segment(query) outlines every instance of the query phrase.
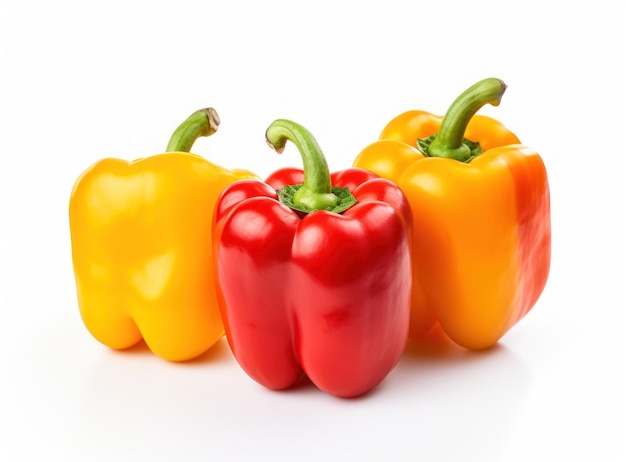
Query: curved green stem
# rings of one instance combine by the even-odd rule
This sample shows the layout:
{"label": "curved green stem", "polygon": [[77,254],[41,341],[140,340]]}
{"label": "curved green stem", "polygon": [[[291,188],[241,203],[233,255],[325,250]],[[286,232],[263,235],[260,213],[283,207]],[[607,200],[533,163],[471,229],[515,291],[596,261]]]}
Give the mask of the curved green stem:
{"label": "curved green stem", "polygon": [[444,157],[462,161],[469,161],[473,156],[472,149],[465,141],[464,134],[470,120],[480,108],[486,104],[498,106],[506,89],[506,85],[502,80],[495,78],[487,78],[473,85],[462,93],[452,104],[445,115],[438,133],[431,143],[428,149],[428,155],[432,157]]}
{"label": "curved green stem", "polygon": [[193,145],[197,138],[211,135],[216,132],[220,123],[219,117],[215,109],[211,108],[205,108],[195,112],[179,125],[172,135],[167,145],[166,152],[190,152]]}
{"label": "curved green stem", "polygon": [[287,140],[292,141],[298,149],[301,155],[303,163],[304,181],[303,185],[293,185],[278,192],[281,200],[292,208],[308,213],[318,210],[326,210],[338,213],[346,209],[356,201],[352,202],[348,205],[336,194],[341,188],[333,188],[330,178],[330,174],[326,159],[312,134],[302,126],[292,121],[284,119],[277,119],[266,130],[266,142],[277,152],[282,154]]}

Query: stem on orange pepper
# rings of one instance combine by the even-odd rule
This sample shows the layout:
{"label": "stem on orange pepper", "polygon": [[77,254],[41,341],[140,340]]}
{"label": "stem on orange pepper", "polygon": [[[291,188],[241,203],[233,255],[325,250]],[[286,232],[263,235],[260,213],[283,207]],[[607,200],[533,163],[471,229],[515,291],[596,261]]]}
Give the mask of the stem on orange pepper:
{"label": "stem on orange pepper", "polygon": [[419,147],[426,156],[449,158],[464,162],[468,162],[482,152],[479,144],[465,139],[464,134],[470,120],[480,108],[486,104],[498,106],[507,87],[502,80],[495,78],[487,78],[473,85],[463,92],[451,105],[445,115],[438,133],[429,139],[419,141]]}
{"label": "stem on orange pepper", "polygon": [[215,109],[211,108],[204,108],[195,112],[179,125],[172,135],[167,145],[166,152],[190,152],[193,145],[197,138],[201,137],[210,136],[216,132],[220,123],[219,117]]}
{"label": "stem on orange pepper", "polygon": [[357,201],[347,188],[332,187],[329,170],[327,162],[317,142],[311,133],[304,127],[292,121],[284,119],[276,119],[267,129],[265,134],[268,145],[278,153],[282,153],[288,139],[293,142],[299,150],[303,163],[304,183],[300,185],[290,185],[278,191],[279,200],[293,209],[306,213],[323,210],[340,213],[346,210]]}

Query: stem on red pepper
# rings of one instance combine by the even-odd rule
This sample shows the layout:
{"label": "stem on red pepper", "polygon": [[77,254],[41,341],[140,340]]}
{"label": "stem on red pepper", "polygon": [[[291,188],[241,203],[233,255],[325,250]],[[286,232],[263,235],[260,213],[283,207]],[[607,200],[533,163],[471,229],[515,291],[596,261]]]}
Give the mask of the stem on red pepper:
{"label": "stem on red pepper", "polygon": [[183,122],[179,125],[172,135],[167,145],[166,152],[190,152],[193,145],[197,138],[201,137],[210,136],[216,132],[220,123],[219,117],[215,109],[211,108],[205,108],[197,111],[192,114]]}
{"label": "stem on red pepper", "polygon": [[293,142],[299,150],[303,163],[304,183],[300,185],[290,185],[278,191],[279,199],[288,206],[296,210],[307,213],[319,210],[341,213],[357,202],[347,188],[332,187],[328,165],[320,147],[314,137],[307,129],[292,121],[284,119],[277,119],[267,129],[265,134],[268,145],[278,153],[282,153],[288,139]]}
{"label": "stem on red pepper", "polygon": [[418,141],[418,147],[427,156],[449,158],[464,162],[468,162],[482,152],[478,143],[470,141],[464,138],[465,131],[470,120],[480,108],[486,104],[498,106],[506,89],[506,85],[502,80],[495,78],[487,78],[473,85],[463,92],[451,105],[445,115],[437,135]]}

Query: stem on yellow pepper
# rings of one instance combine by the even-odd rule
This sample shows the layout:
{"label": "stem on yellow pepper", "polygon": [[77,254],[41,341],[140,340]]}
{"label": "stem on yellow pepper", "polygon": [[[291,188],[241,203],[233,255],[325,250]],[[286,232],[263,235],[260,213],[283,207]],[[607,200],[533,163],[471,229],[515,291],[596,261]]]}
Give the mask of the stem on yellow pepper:
{"label": "stem on yellow pepper", "polygon": [[331,183],[330,174],[327,162],[317,142],[311,133],[304,127],[292,121],[284,119],[277,119],[267,129],[265,134],[268,145],[280,154],[284,149],[287,140],[292,141],[298,149],[303,160],[304,183],[300,185],[290,185],[278,191],[279,200],[293,209],[307,213],[319,210],[323,210],[340,213],[346,210],[356,202],[350,191],[346,188],[333,187]]}
{"label": "stem on yellow pepper", "polygon": [[216,132],[220,123],[219,115],[215,109],[209,107],[196,111],[177,127],[170,139],[165,152],[190,152],[193,145],[197,138],[201,137],[210,136]]}
{"label": "stem on yellow pepper", "polygon": [[439,132],[431,139],[430,143],[420,144],[420,149],[428,156],[449,158],[464,162],[469,161],[481,152],[479,146],[475,143],[465,139],[464,134],[470,120],[480,108],[486,104],[498,106],[507,87],[502,80],[495,78],[487,78],[473,85],[463,92],[452,104],[447,111],[441,124]]}

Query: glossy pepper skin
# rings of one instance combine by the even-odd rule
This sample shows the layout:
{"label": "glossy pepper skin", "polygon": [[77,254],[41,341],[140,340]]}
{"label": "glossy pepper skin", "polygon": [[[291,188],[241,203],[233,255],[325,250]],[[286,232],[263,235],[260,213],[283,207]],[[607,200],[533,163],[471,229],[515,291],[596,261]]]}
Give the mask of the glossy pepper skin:
{"label": "glossy pepper skin", "polygon": [[98,341],[113,349],[123,349],[138,343],[142,338],[153,353],[167,360],[178,361],[194,358],[209,349],[224,333],[215,290],[211,240],[213,210],[219,195],[225,187],[239,179],[256,177],[250,172],[226,170],[188,152],[197,136],[208,136],[217,130],[219,119],[214,109],[199,110],[188,118],[173,134],[166,153],[131,161],[110,158],[97,161],[78,178],[71,193],[69,212],[73,262],[79,308],[85,326]]}
{"label": "glossy pepper skin", "polygon": [[499,79],[486,79],[467,89],[453,104],[444,118],[422,111],[409,111],[392,120],[383,130],[379,141],[367,146],[358,156],[352,165],[370,170],[397,183],[410,201],[414,222],[412,247],[413,286],[410,338],[422,339],[437,323],[453,341],[469,349],[483,349],[493,345],[534,306],[545,286],[549,272],[551,244],[550,195],[546,169],[541,158],[534,150],[522,145],[517,137],[496,120],[474,114],[484,103],[498,105],[506,87]]}
{"label": "glossy pepper skin", "polygon": [[[238,363],[249,376],[268,389],[279,390],[293,386],[305,373],[318,388],[332,395],[348,398],[366,393],[384,379],[399,360],[408,337],[409,309],[411,277],[409,243],[411,216],[406,198],[393,183],[361,169],[349,169],[329,175],[326,161],[310,133],[293,122],[279,119],[269,126],[266,136],[271,146],[281,153],[287,139],[294,141],[303,155],[304,169],[282,169],[270,175],[266,181],[239,181],[225,190],[216,208],[216,234],[218,278],[222,293],[222,313],[230,346]],[[297,184],[305,184],[300,190],[306,192],[293,200],[296,211],[278,199],[284,189]],[[332,197],[350,191],[357,202],[338,214],[347,204]]]}

